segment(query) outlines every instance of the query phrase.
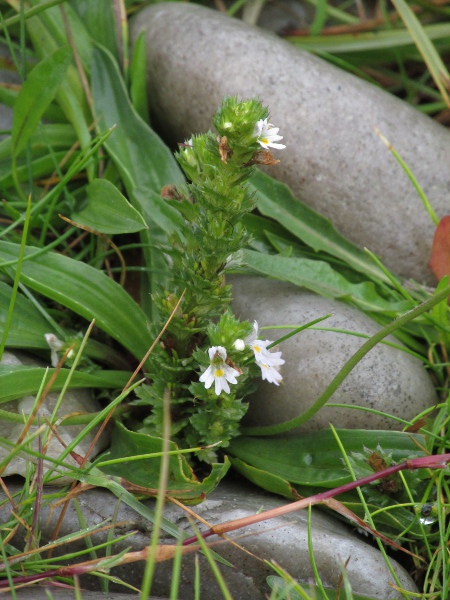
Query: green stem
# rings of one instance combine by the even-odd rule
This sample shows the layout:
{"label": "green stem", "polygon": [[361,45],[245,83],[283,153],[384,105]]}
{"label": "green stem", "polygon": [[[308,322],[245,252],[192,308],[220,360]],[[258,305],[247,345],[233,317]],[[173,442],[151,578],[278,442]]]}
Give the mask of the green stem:
{"label": "green stem", "polygon": [[241,429],[241,433],[245,435],[253,435],[258,436],[273,435],[285,432],[304,424],[324,406],[353,369],[372,348],[378,343],[396,330],[402,327],[407,323],[427,311],[450,295],[450,284],[432,297],[410,311],[395,320],[378,332],[363,344],[347,362],[312,406],[303,413],[292,419],[276,425],[259,427],[246,427]]}

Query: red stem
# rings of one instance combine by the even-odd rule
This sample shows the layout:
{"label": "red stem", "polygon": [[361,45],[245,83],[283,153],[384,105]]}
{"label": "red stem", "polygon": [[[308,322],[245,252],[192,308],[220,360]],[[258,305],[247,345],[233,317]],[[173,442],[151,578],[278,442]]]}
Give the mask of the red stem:
{"label": "red stem", "polygon": [[[204,539],[216,534],[220,535],[255,523],[285,514],[307,507],[310,504],[317,504],[342,493],[355,489],[355,488],[389,476],[395,473],[406,469],[413,470],[421,468],[429,468],[434,469],[445,468],[450,461],[450,454],[442,454],[440,455],[433,455],[407,460],[403,462],[373,473],[360,479],[353,481],[338,487],[292,503],[254,515],[216,525],[201,534]],[[183,545],[188,545],[197,541],[197,536],[193,536],[183,541]]]}

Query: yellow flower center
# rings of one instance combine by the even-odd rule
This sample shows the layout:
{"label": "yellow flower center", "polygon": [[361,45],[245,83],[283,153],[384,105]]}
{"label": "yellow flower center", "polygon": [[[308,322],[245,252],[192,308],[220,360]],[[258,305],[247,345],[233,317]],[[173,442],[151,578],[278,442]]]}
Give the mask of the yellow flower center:
{"label": "yellow flower center", "polygon": [[219,368],[216,368],[214,372],[214,377],[221,378],[219,377],[223,377],[224,373],[223,369]]}

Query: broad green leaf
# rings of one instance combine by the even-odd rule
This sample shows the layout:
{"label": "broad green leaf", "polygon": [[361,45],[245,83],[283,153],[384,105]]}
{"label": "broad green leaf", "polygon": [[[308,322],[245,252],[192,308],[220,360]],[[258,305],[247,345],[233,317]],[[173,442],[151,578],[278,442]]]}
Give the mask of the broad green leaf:
{"label": "broad green leaf", "polygon": [[[147,335],[147,319],[141,309],[126,291],[102,272],[82,262],[54,253],[42,253],[41,249],[28,246],[25,252],[25,259],[22,266],[21,279],[28,287],[58,302],[90,321],[94,318],[97,326],[117,340],[139,360],[143,357],[152,342]],[[18,260],[19,245],[0,241],[0,261],[5,262]],[[15,265],[7,267],[8,276],[15,269]]]}
{"label": "broad green leaf", "polygon": [[181,231],[184,224],[184,220],[180,212],[163,199],[160,195],[147,188],[138,188],[134,189],[132,195],[136,206],[139,206],[146,223],[153,221],[166,235],[177,233],[181,236]]}
{"label": "broad green leaf", "polygon": [[12,135],[13,155],[17,156],[26,146],[32,134],[35,130],[45,110],[55,96],[64,78],[72,57],[71,47],[65,46],[60,48],[37,64],[29,74],[21,89],[14,107]]}
{"label": "broad green leaf", "polygon": [[[36,394],[42,382],[46,376],[46,369],[41,367],[9,365],[0,364],[0,403],[6,402],[27,396]],[[75,371],[71,376],[70,383],[70,388],[81,388],[85,387],[89,388],[106,389],[123,389],[130,377],[130,373],[125,371],[100,371],[96,373],[88,373],[79,371]],[[60,371],[52,387],[52,391],[60,391],[63,387],[67,379],[70,374],[70,370],[62,368]],[[56,370],[51,368],[48,371],[47,382]]]}
{"label": "broad green leaf", "polygon": [[377,281],[390,282],[385,274],[379,269],[365,252],[350,242],[336,230],[330,220],[324,217],[293,196],[289,188],[284,184],[270,177],[261,171],[256,171],[250,181],[251,186],[257,193],[257,208],[262,214],[279,222],[283,227],[317,252],[323,251],[342,260],[347,264],[371,279]]}
{"label": "broad green leaf", "polygon": [[[168,495],[189,503],[202,501],[208,493],[212,491],[227,472],[230,465],[227,460],[222,464],[213,464],[211,474],[200,482],[195,475],[183,454],[171,454],[169,458],[169,482]],[[121,423],[117,422],[110,450],[102,456],[101,461],[157,453],[161,453],[163,442],[161,438],[151,436],[147,434],[133,432],[129,430]],[[122,477],[137,485],[154,489],[156,496],[160,475],[161,457],[122,462],[112,465],[101,466],[101,470],[112,475]],[[169,451],[176,451],[177,447],[174,442],[170,442]]]}
{"label": "broad green leaf", "polygon": [[[342,455],[332,431],[328,429],[299,436],[288,436],[273,438],[261,438],[242,436],[233,439],[227,449],[229,454],[252,466],[287,480],[291,483],[306,486],[318,486],[328,488],[340,486],[352,480],[351,476],[342,461]],[[418,449],[425,446],[425,441],[422,435],[391,431],[365,430],[336,430],[347,453],[362,452],[365,447],[375,450],[379,443],[387,454],[392,453],[392,459],[397,463],[413,456],[421,456],[425,454]]]}
{"label": "broad green leaf", "polygon": [[133,47],[133,51],[130,69],[130,78],[131,82],[130,89],[130,95],[132,103],[136,111],[145,122],[149,124],[149,109],[147,92],[146,69],[146,49],[145,34],[143,31],[136,40]]}
{"label": "broad green leaf", "polygon": [[111,54],[101,47],[95,47],[92,65],[92,90],[95,108],[95,116],[99,119],[98,128],[101,131],[115,126],[116,128],[105,144],[109,154],[113,159],[121,174],[130,198],[135,187],[146,188],[159,193],[164,185],[169,184],[179,185],[184,183],[184,178],[172,153],[159,137],[139,116],[131,104],[120,72]]}
{"label": "broad green leaf", "polygon": [[[309,497],[328,489],[334,488],[347,483],[352,479],[342,460],[342,455],[331,430],[322,430],[316,433],[274,438],[261,438],[239,437],[232,440],[227,450],[233,467],[251,482],[266,490],[291,499],[297,499],[299,494],[304,497]],[[337,430],[347,454],[360,453],[367,447],[375,451],[379,443],[385,453],[392,455],[393,462],[401,462],[413,456],[425,456],[419,448],[425,443],[425,436],[393,431],[359,430]],[[412,511],[401,506],[395,506],[388,511],[383,511],[376,515],[376,524],[386,532],[408,530],[413,537],[422,535],[417,519]],[[367,485],[365,490],[368,495],[367,502],[370,511],[374,512],[387,503],[395,505],[395,500]],[[365,516],[364,509],[355,490],[336,496],[339,501],[361,518]]]}
{"label": "broad green leaf", "polygon": [[[299,496],[308,497],[324,491],[324,486],[309,486],[298,484],[291,484],[289,480],[274,474],[266,469],[262,468],[257,468],[237,458],[230,456],[231,466],[252,483],[263,489],[293,500],[297,500]],[[408,528],[410,534],[416,536],[421,534],[420,526],[414,514],[409,510],[400,506],[395,506],[388,511],[380,512],[376,518],[377,526],[384,526],[386,532],[402,531]],[[337,500],[363,520],[365,516],[365,511],[355,491],[337,495]],[[379,505],[366,500],[369,510],[373,512],[379,510]],[[387,496],[383,494],[383,500],[388,500]],[[390,498],[390,505],[394,504]]]}
{"label": "broad green leaf", "polygon": [[265,470],[256,468],[237,458],[230,456],[229,459],[233,468],[246,477],[251,482],[261,488],[290,499],[298,499],[298,495],[292,485],[284,478],[274,474],[265,469]]}
{"label": "broad green leaf", "polygon": [[[158,280],[162,283],[167,272],[167,264],[161,252],[154,247],[157,242],[166,240],[165,234],[152,218],[152,214],[158,214],[158,208],[154,204],[155,195],[159,195],[163,186],[169,184],[180,185],[184,183],[184,178],[170,150],[139,116],[130,102],[120,71],[112,56],[105,49],[98,47],[94,50],[92,66],[92,90],[95,116],[99,119],[98,129],[101,130],[116,126],[115,130],[104,145],[116,165],[122,177],[131,202],[138,211],[146,219],[149,229],[140,233],[143,246],[144,259],[147,269],[147,277],[143,279],[142,294],[142,305],[146,313],[152,316],[151,294],[155,291]],[[133,193],[136,188],[140,189],[140,194]]]}
{"label": "broad green leaf", "polygon": [[[6,342],[6,347],[48,349],[48,345],[44,337],[45,334],[51,332],[51,328],[46,320],[30,300],[21,294],[18,294],[15,301],[13,318],[9,328],[8,335]],[[4,325],[9,308],[11,298],[12,288],[4,282],[0,282],[0,338],[3,332]]]}
{"label": "broad green leaf", "polygon": [[330,266],[327,262],[302,258],[263,254],[252,250],[244,250],[244,263],[256,272],[279,280],[286,281],[313,291],[326,298],[343,300],[351,303],[366,312],[380,312],[386,315],[395,316],[408,310],[412,307],[408,301],[394,301],[383,298],[377,291],[373,282],[351,283],[344,277]]}
{"label": "broad green leaf", "polygon": [[87,31],[95,42],[104,46],[118,61],[119,57],[119,46],[117,38],[117,24],[114,15],[114,3],[109,0],[74,0],[70,1],[71,6],[85,27]]}
{"label": "broad green leaf", "polygon": [[112,183],[105,179],[94,179],[86,188],[88,202],[86,206],[78,212],[74,213],[71,217],[75,222],[89,227],[105,234],[115,234],[130,233],[142,230],[147,227],[143,218],[136,209],[132,207],[126,199]]}

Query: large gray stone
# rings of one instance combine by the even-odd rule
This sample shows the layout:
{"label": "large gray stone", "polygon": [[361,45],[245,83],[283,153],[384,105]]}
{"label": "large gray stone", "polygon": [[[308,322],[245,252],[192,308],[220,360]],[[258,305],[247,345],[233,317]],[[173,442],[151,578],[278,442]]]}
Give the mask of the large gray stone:
{"label": "large gray stone", "polygon": [[[249,398],[250,406],[243,424],[255,426],[270,425],[289,420],[302,413],[315,402],[347,361],[366,340],[349,334],[307,329],[283,342],[280,348],[286,362],[281,368],[283,381],[280,387],[261,381],[255,394]],[[408,420],[438,402],[431,379],[418,359],[402,351],[379,343],[362,359],[332,396],[330,402],[359,406],[377,410]],[[257,277],[233,276],[230,280],[233,285],[233,310],[238,317],[252,321],[256,319],[260,326],[279,325],[298,326],[330,313],[334,315],[319,325],[371,335],[380,330],[379,325],[357,310],[336,300],[329,300],[290,284]],[[325,406],[305,424],[290,433],[327,428],[330,422],[338,428],[383,429],[402,429],[402,424],[382,416],[355,409],[332,408]],[[261,334],[262,339],[276,340],[287,331],[267,330]],[[390,337],[389,341],[399,344],[398,340]]]}
{"label": "large gray stone", "polygon": [[[264,600],[270,592],[265,578],[275,573],[263,560],[275,560],[295,578],[304,583],[311,581],[313,576],[308,548],[308,512],[304,510],[254,525],[238,532],[236,541],[244,550],[228,543],[214,545],[213,549],[231,563],[235,568],[221,564],[220,569],[233,598],[237,600]],[[368,595],[381,600],[401,599],[402,595],[388,584],[394,580],[380,552],[343,524],[318,510],[312,509],[312,534],[314,554],[323,585],[331,587],[336,586],[341,572],[341,566],[348,558],[347,573],[354,592]],[[266,510],[284,505],[287,501],[258,489],[244,481],[234,482],[222,481],[217,489],[200,505],[193,507],[195,513],[212,525],[255,514],[262,509]],[[136,552],[148,545],[153,525],[123,504],[114,516],[117,499],[105,490],[96,489],[85,492],[78,499],[88,527],[101,523],[105,519],[114,518],[121,523],[115,533],[136,532],[132,536],[113,545],[113,553],[129,548]],[[201,577],[201,599],[222,600],[223,595],[204,556],[198,555]],[[178,599],[183,600],[194,599],[194,554],[183,556],[181,578]],[[172,576],[172,562],[168,561],[157,565],[152,590],[153,595],[169,597]],[[45,498],[38,517],[42,544],[51,537],[61,507],[52,510]],[[141,585],[145,565],[142,561],[111,569],[112,574],[137,587]],[[165,516],[182,530],[192,534],[191,526],[183,510],[175,505],[166,505]],[[81,527],[72,503],[64,518],[60,536],[78,531]],[[392,558],[390,563],[398,577],[401,586],[410,591],[418,591],[408,573]],[[63,548],[65,552],[85,548],[84,540],[75,540]],[[91,535],[93,545],[106,541],[108,531]],[[81,576],[82,588],[98,586],[98,580]],[[4,505],[0,510],[0,518],[6,522],[8,507]],[[173,543],[173,539],[162,532],[161,543]],[[112,583],[111,591],[126,591]],[[150,500],[144,502],[154,509],[154,501]],[[14,542],[16,547],[21,546],[15,535]]]}
{"label": "large gray stone", "polygon": [[186,3],[159,3],[138,13],[130,23],[133,40],[142,31],[146,32],[149,97],[154,126],[173,144],[211,128],[211,118],[225,95],[237,95],[242,98],[258,96],[270,109],[272,122],[279,127],[287,148],[276,153],[281,163],[269,171],[271,175],[286,182],[301,199],[332,220],[336,227],[352,241],[377,253],[389,268],[401,276],[431,283],[435,281],[428,267],[434,227],[409,179],[373,130],[374,124],[388,138],[410,167],[440,217],[448,213],[450,186],[450,134],[445,128],[407,104],[373,85],[335,67],[271,34],[209,9]]}

